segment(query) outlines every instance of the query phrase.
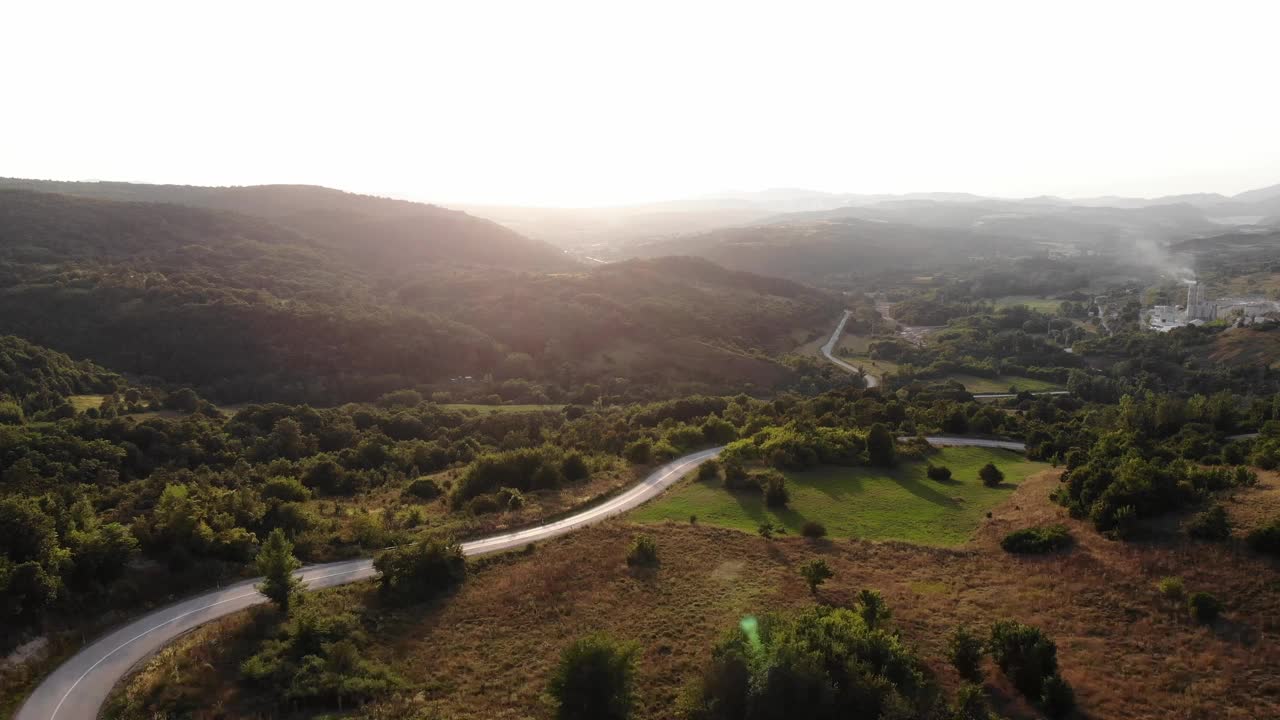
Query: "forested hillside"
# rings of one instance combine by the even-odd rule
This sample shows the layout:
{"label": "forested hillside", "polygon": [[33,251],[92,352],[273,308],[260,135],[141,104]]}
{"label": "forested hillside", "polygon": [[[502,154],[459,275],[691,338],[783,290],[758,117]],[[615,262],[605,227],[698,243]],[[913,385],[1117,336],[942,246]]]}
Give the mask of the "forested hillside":
{"label": "forested hillside", "polygon": [[[109,201],[18,190],[0,190],[0,330],[124,373],[197,388],[203,394],[226,402],[263,399],[327,403],[370,398],[406,386],[432,391],[458,377],[543,384],[543,389],[507,389],[513,401],[543,401],[590,383],[624,393],[660,394],[682,382],[685,389],[737,390],[786,384],[795,374],[775,361],[792,330],[825,327],[837,314],[836,298],[793,283],[728,271],[704,261],[674,258],[594,267],[563,265],[554,273],[540,272],[535,263],[503,268],[420,255],[401,264],[352,259],[357,245],[337,246],[343,224],[330,225],[328,238],[239,213],[169,204]],[[473,226],[448,240],[484,252],[505,252],[476,239]]]}
{"label": "forested hillside", "polygon": [[426,204],[355,194],[318,186],[288,185],[233,187],[207,187],[106,182],[64,182],[10,179],[0,179],[0,188],[12,188],[114,201],[165,203],[232,212],[269,220],[279,227],[290,229],[342,252],[348,261],[388,268],[438,262],[485,265],[521,270],[545,270],[569,267],[573,263],[553,246],[521,235],[495,223],[460,212]]}
{"label": "forested hillside", "polygon": [[1025,241],[987,235],[967,230],[939,229],[902,224],[855,219],[841,219],[746,226],[629,247],[627,253],[644,257],[678,254],[699,255],[731,269],[782,276],[808,282],[845,283],[889,270],[923,267],[962,261],[969,257],[1005,254],[1026,246]]}

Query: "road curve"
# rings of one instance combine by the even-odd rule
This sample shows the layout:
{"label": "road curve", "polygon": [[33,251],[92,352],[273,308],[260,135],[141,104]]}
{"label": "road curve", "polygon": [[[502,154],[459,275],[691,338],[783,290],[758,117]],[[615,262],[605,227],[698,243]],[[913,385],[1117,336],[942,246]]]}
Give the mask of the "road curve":
{"label": "road curve", "polygon": [[[100,638],[64,662],[35,689],[17,713],[14,720],[94,720],[116,684],[137,664],[147,659],[177,637],[205,623],[267,601],[254,587],[259,577],[196,596],[148,614]],[[690,454],[657,468],[638,484],[600,504],[560,520],[531,528],[462,543],[463,554],[473,556],[507,550],[550,539],[628,511],[655,497],[702,462],[719,454],[721,447]],[[375,574],[370,558],[303,567],[297,574],[308,589],[326,588],[371,577]]]}
{"label": "road curve", "polygon": [[[179,636],[207,622],[267,601],[253,586],[262,579],[256,578],[193,597],[146,615],[102,637],[64,662],[35,689],[15,716],[15,720],[95,720],[112,690],[133,668]],[[472,556],[507,550],[563,535],[577,529],[626,512],[657,496],[703,462],[717,455],[722,448],[713,448],[681,457],[654,470],[643,481],[609,500],[568,517],[539,526],[462,543],[463,553]],[[375,573],[369,558],[306,567],[296,573],[308,589],[321,589],[372,577]],[[1023,442],[954,436],[929,436],[924,439],[934,446],[970,446],[1025,451]]]}
{"label": "road curve", "polygon": [[821,349],[822,354],[832,363],[854,374],[862,374],[867,388],[873,388],[879,386],[880,382],[878,378],[868,373],[864,369],[856,367],[834,356],[833,351],[843,332],[846,322],[851,315],[851,311],[845,310],[835,330],[827,342]]}

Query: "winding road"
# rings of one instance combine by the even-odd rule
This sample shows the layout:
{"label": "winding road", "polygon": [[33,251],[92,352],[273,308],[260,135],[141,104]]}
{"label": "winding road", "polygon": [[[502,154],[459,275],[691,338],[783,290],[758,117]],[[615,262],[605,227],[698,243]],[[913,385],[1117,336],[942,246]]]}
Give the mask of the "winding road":
{"label": "winding road", "polygon": [[879,387],[880,379],[866,372],[863,368],[856,367],[837,358],[833,353],[835,347],[838,343],[848,319],[852,314],[850,310],[845,310],[837,326],[828,341],[821,348],[822,354],[832,363],[852,373],[862,375],[867,388]]}
{"label": "winding road", "polygon": [[[42,681],[14,717],[18,720],[92,720],[97,717],[115,685],[127,676],[131,670],[183,634],[207,622],[267,601],[254,587],[261,577],[202,594],[150,613],[102,637],[75,654]],[[722,448],[718,447],[689,454],[657,468],[636,485],[606,501],[565,518],[542,525],[462,543],[462,551],[469,557],[522,547],[530,543],[551,539],[628,511],[657,496],[703,462],[716,456]],[[371,557],[302,568],[297,574],[307,589],[319,589],[366,579],[375,576]],[[975,446],[1024,451],[1022,442],[968,437],[935,436],[924,438],[934,446]],[[843,321],[828,345],[833,345],[843,327]]]}
{"label": "winding road", "polygon": [[[181,635],[205,623],[268,600],[254,589],[260,577],[196,596],[148,614],[95,641],[64,662],[36,688],[18,712],[14,720],[94,720],[116,684],[129,674],[130,670]],[[663,492],[696,466],[720,453],[720,447],[690,454],[657,468],[638,484],[620,494],[566,518],[531,528],[462,543],[463,553],[470,557],[511,549],[563,535],[583,526],[594,524],[633,509]],[[308,589],[320,589],[369,578],[376,574],[369,558],[306,567],[296,574]]]}

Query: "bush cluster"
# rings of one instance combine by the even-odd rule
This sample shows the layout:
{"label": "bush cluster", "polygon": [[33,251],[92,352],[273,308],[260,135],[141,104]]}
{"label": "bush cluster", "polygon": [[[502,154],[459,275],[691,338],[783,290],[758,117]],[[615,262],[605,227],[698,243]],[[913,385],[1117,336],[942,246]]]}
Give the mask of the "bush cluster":
{"label": "bush cluster", "polygon": [[1011,532],[1001,540],[1001,548],[1008,552],[1020,554],[1039,554],[1052,552],[1064,549],[1070,546],[1073,541],[1067,527],[1060,525],[1030,527]]}

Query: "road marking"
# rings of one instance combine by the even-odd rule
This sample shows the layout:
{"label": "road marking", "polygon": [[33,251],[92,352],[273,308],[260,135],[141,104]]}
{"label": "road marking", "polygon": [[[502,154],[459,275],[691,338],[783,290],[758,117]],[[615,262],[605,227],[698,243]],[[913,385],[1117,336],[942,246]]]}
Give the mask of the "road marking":
{"label": "road marking", "polygon": [[[66,700],[84,678],[94,670],[102,663],[124,648],[154,631],[194,614],[228,602],[239,600],[261,594],[256,591],[224,599],[181,614],[148,629],[121,644],[98,660],[79,677],[64,694],[50,715],[50,720],[54,720]],[[308,579],[308,583],[337,576],[358,572],[361,568],[339,572]]]}
{"label": "road marking", "polygon": [[[464,554],[473,554],[486,545],[517,541],[523,537],[555,537],[599,519],[604,519],[627,509],[630,504],[652,490],[662,490],[672,476],[717,454],[719,448],[692,453],[654,479],[646,478],[626,492],[597,507],[555,522],[521,531],[476,540],[462,545]],[[263,597],[257,590],[219,600],[183,613],[158,624],[125,641],[101,657],[77,678],[62,696],[48,719],[55,720],[61,708],[82,681],[104,662],[125,648],[151,633],[192,615],[220,605],[255,596]],[[359,567],[312,577],[306,577],[307,569],[300,570],[298,576],[308,584],[330,578],[364,571],[366,559],[350,561],[360,563]]]}

